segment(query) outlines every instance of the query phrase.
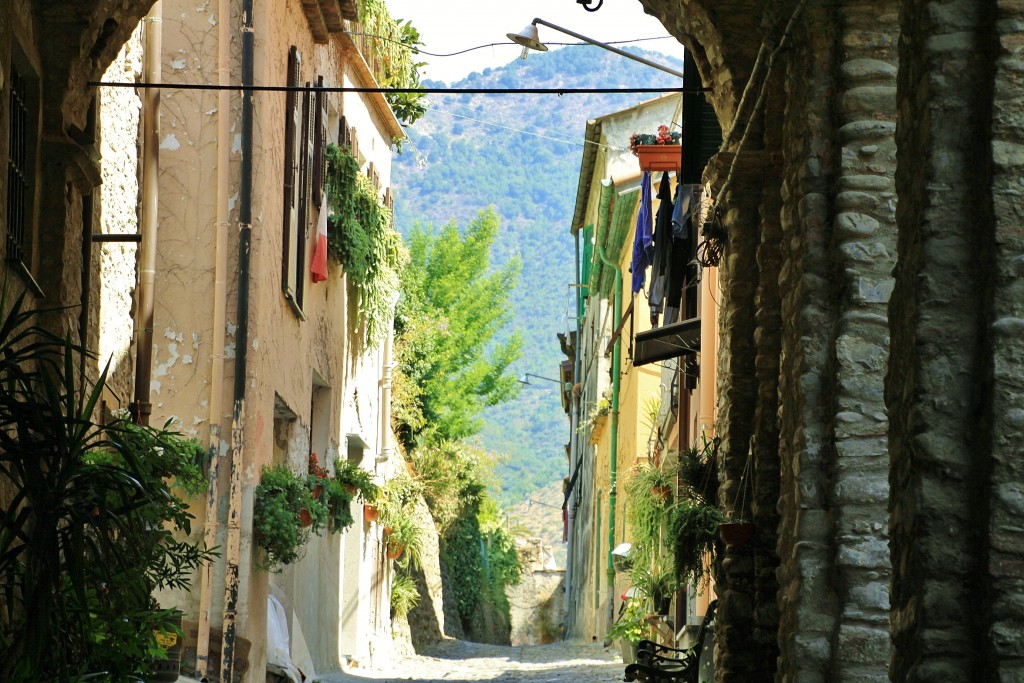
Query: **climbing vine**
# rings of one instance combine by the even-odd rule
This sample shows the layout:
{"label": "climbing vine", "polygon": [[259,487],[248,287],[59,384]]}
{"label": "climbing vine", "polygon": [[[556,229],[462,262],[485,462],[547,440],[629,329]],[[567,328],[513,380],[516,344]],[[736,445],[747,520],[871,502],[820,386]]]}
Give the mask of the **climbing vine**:
{"label": "climbing vine", "polygon": [[394,304],[399,290],[399,271],[403,264],[405,251],[400,235],[394,230],[391,211],[380,204],[378,193],[368,178],[360,172],[359,162],[345,148],[329,144],[327,152],[327,176],[326,189],[329,200],[329,216],[333,228],[328,235],[328,253],[343,264],[350,283],[357,292],[355,315],[358,322],[366,325],[366,341],[371,347],[382,341],[388,332]]}
{"label": "climbing vine", "polygon": [[[399,21],[392,19],[383,0],[359,0],[358,7],[360,20],[369,39],[369,62],[381,87],[407,89],[420,87],[419,69],[425,66],[425,62],[415,62],[414,55],[418,54],[417,46],[423,44],[418,31],[409,20]],[[424,94],[388,92],[384,95],[397,118],[404,124],[412,124],[426,112],[425,98]]]}

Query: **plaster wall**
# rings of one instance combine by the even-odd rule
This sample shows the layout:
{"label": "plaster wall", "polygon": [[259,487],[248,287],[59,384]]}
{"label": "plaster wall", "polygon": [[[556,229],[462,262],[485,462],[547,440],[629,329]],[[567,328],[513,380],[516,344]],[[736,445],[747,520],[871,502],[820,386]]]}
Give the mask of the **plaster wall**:
{"label": "plaster wall", "polygon": [[[93,298],[89,319],[88,347],[97,350],[96,361],[100,368],[109,363],[108,383],[110,408],[126,409],[132,399],[135,363],[134,328],[136,273],[138,245],[132,242],[92,243],[90,265],[95,274],[98,295]],[[137,142],[141,124],[142,103],[139,94],[129,88],[100,88],[98,94],[99,109],[98,116],[102,184],[95,194],[94,205],[96,216],[92,232],[104,234],[137,234],[139,230],[139,158]],[[142,75],[142,26],[141,22],[102,77],[104,82],[133,82]]]}
{"label": "plaster wall", "polygon": [[[294,632],[301,629],[318,672],[337,670],[348,657],[369,662],[375,637],[389,634],[387,603],[378,572],[376,528],[362,523],[360,506],[353,506],[357,522],[344,534],[313,538],[303,560],[273,577],[255,567],[257,553],[251,533],[252,496],[263,466],[286,461],[295,472],[305,473],[310,449],[330,468],[337,457],[355,457],[382,481],[394,463],[379,463],[381,350],[352,343],[359,333],[349,315],[351,301],[341,267],[332,260],[327,282],[313,283],[308,274],[318,207],[311,206],[306,226],[307,247],[301,272],[305,296],[299,313],[282,291],[285,92],[255,93],[254,114],[251,271],[249,277],[249,336],[243,417],[240,593],[238,618],[239,634],[253,642],[249,675],[259,680],[265,664],[266,596],[272,587],[284,604]],[[227,334],[224,349],[211,349],[215,261],[217,93],[168,89],[163,99],[161,121],[160,256],[154,373],[154,417],[176,417],[186,429],[208,443],[212,355],[224,354],[221,433],[230,434],[238,284],[238,173],[241,154],[239,94],[230,95],[230,174],[227,267]],[[299,2],[257,3],[253,19],[255,38],[254,82],[284,85],[290,45],[296,45],[301,56],[301,80],[314,82],[322,74],[326,86],[355,84],[360,76],[339,40],[316,46]],[[186,83],[217,82],[217,6],[164,1],[164,81]],[[368,111],[370,95],[328,95],[328,138],[337,141],[339,116],[357,128],[361,161],[374,167],[385,188],[390,176],[390,123]],[[232,2],[231,73],[239,71],[239,3]],[[222,567],[214,584],[214,624],[218,624],[223,593]],[[356,434],[368,445],[365,452],[354,453],[347,435]],[[181,597],[188,611],[196,613],[198,593]],[[228,501],[223,494],[217,514],[223,519]],[[221,467],[222,486],[230,468]],[[220,444],[221,455],[227,454],[227,440]],[[199,522],[207,515],[197,506]]]}

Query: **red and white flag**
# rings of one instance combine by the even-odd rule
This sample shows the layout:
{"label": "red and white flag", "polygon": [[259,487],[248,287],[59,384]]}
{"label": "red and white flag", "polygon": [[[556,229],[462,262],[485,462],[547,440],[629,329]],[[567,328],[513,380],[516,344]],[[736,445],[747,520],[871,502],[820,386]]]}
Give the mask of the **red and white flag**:
{"label": "red and white flag", "polygon": [[328,209],[327,194],[328,193],[324,192],[317,225],[317,234],[311,266],[311,275],[313,282],[321,282],[327,279],[328,270],[327,261],[328,243],[327,220]]}

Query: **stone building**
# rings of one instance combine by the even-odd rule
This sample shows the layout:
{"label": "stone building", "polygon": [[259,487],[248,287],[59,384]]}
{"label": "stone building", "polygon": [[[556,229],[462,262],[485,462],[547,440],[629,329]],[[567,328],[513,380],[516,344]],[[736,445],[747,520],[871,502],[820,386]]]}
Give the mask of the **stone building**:
{"label": "stone building", "polygon": [[[208,516],[201,500],[193,506],[200,536],[206,520],[208,538],[221,548],[221,558],[187,595],[163,596],[214,632],[222,626],[251,643],[244,680],[264,680],[267,596],[272,593],[285,604],[290,631],[303,630],[310,660],[321,670],[336,669],[347,660],[365,661],[390,643],[387,563],[379,560],[381,529],[358,518],[349,533],[314,540],[300,564],[274,577],[255,569],[258,552],[252,543],[252,495],[263,465],[284,461],[304,473],[311,449],[325,462],[348,457],[385,480],[395,465],[390,456],[388,334],[364,345],[363,310],[338,263],[332,260],[325,282],[314,282],[309,274],[320,202],[313,163],[325,142],[349,142],[382,203],[387,203],[392,142],[403,133],[383,94],[340,92],[317,95],[238,92],[239,83],[375,87],[383,64],[343,32],[357,16],[355,2],[335,0],[309,3],[155,2],[19,0],[0,4],[0,179],[6,282],[13,294],[26,289],[32,302],[54,307],[40,322],[100,353],[83,367],[89,381],[111,362],[103,409],[129,408],[155,424],[171,418],[218,454],[219,482]],[[236,87],[218,92],[126,87],[139,81]],[[303,212],[285,212],[288,188]]]}
{"label": "stone building", "polygon": [[[151,404],[155,423],[172,417],[221,453],[219,498],[195,511],[198,523],[207,523],[208,540],[224,549],[220,560],[189,595],[172,597],[186,613],[217,628],[234,618],[238,635],[253,643],[248,659],[254,681],[264,669],[268,593],[282,602],[292,640],[302,637],[316,672],[337,670],[349,662],[366,663],[391,640],[387,584],[390,564],[384,560],[380,525],[363,521],[361,505],[352,505],[355,523],[342,534],[326,533],[311,540],[302,560],[273,575],[260,569],[252,525],[253,494],[263,467],[283,463],[304,476],[311,453],[331,472],[338,458],[352,460],[382,483],[393,473],[389,410],[391,298],[383,320],[367,321],[364,303],[341,264],[330,258],[327,278],[319,282],[310,275],[324,185],[325,145],[349,146],[381,203],[389,202],[392,144],[404,131],[380,92],[248,92],[175,89],[174,84],[228,83],[306,86],[375,88],[378,82],[371,59],[346,32],[357,15],[356,2],[245,4],[237,1],[206,4],[161,0],[161,62],[159,114],[159,224],[154,289]],[[375,326],[384,336],[368,340],[367,326]]]}
{"label": "stone building", "polygon": [[731,500],[745,467],[751,472],[755,534],[751,544],[727,550],[718,575],[717,678],[724,681],[852,681],[1019,680],[1023,675],[1024,577],[1020,458],[1023,358],[1015,338],[1022,326],[1021,259],[1021,29],[1024,9],[1017,3],[974,0],[877,2],[640,0],[690,51],[725,136],[702,179],[714,204],[703,235],[720,251],[716,432],[721,439],[722,501]]}

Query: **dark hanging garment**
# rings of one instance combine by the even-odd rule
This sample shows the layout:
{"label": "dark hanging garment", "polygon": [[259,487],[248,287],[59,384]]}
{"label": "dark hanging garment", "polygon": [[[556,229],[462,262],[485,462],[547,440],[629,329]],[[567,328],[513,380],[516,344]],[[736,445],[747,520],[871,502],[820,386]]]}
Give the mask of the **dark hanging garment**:
{"label": "dark hanging garment", "polygon": [[640,207],[636,225],[631,266],[630,271],[632,275],[632,292],[635,294],[643,289],[647,268],[651,263],[654,251],[652,228],[651,205],[651,180],[649,171],[644,171],[642,176],[640,192]]}
{"label": "dark hanging garment", "polygon": [[654,232],[654,251],[651,284],[648,296],[651,316],[651,327],[657,327],[660,313],[664,310],[664,302],[670,263],[672,259],[673,237],[673,228],[672,224],[673,208],[671,188],[668,173],[663,173],[658,193],[659,204]]}
{"label": "dark hanging garment", "polygon": [[[674,236],[671,260],[668,267],[665,324],[670,324],[678,319],[684,292],[696,286],[698,270],[695,260],[695,252],[697,232],[694,225],[699,216],[700,194],[688,186],[678,185],[677,189],[675,210],[673,216],[673,232]],[[687,297],[690,307],[695,308],[696,297]],[[696,310],[688,310],[685,317],[692,318],[696,316]],[[681,211],[680,205],[685,206]]]}

